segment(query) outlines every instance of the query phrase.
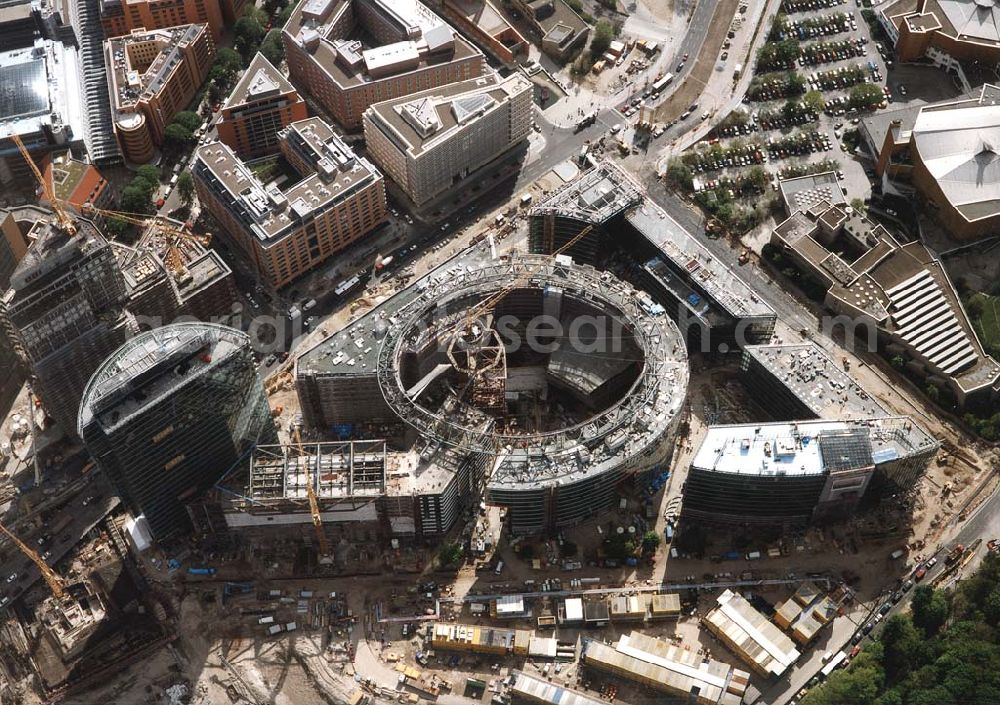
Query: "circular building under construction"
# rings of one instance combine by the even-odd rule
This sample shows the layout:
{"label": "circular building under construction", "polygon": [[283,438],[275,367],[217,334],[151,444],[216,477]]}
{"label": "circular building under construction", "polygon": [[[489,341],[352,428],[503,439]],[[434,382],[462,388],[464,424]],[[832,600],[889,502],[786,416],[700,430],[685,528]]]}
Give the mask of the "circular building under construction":
{"label": "circular building under construction", "polygon": [[[331,431],[371,440],[382,430],[389,448],[414,455],[414,481],[405,484],[407,493],[421,494],[421,464],[445,453],[460,459],[460,491],[448,492],[435,472],[436,522],[414,521],[416,534],[445,532],[464,504],[483,497],[487,503],[507,507],[511,530],[520,535],[572,525],[617,503],[619,485],[658,467],[670,453],[688,387],[687,349],[675,323],[648,297],[606,272],[574,264],[569,258],[525,255],[494,259],[482,250],[469,250],[408,287],[298,358],[296,380],[305,422],[323,434]],[[427,515],[425,505],[414,510]]]}

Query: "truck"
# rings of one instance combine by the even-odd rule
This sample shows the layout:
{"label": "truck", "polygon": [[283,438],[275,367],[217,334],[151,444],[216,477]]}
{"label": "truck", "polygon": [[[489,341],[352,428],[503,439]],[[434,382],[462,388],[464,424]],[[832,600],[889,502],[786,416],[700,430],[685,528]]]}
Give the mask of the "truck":
{"label": "truck", "polygon": [[848,655],[842,650],[830,657],[823,660],[827,661],[821,671],[821,674],[823,678],[827,677],[837,668],[842,665]]}
{"label": "truck", "polygon": [[216,574],[216,569],[211,567],[190,567],[187,572],[191,575],[210,576]]}
{"label": "truck", "polygon": [[741,63],[737,63],[735,66],[733,75],[735,80],[736,79],[740,78],[742,72],[742,68],[743,68]]}
{"label": "truck", "polygon": [[965,546],[962,544],[956,544],[949,552],[945,560],[945,565],[950,566],[959,560],[965,551]]}
{"label": "truck", "polygon": [[896,560],[902,557],[905,553],[905,549],[895,549],[890,555],[890,560]]}

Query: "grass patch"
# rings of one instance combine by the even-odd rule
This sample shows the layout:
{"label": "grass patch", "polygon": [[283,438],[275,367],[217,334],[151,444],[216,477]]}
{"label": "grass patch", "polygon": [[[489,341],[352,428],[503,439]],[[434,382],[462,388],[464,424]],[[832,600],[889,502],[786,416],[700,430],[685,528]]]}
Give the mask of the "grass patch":
{"label": "grass patch", "polygon": [[978,336],[986,349],[995,355],[1000,352],[1000,296],[993,296],[982,293],[975,293],[969,299],[967,307],[970,318]]}
{"label": "grass patch", "polygon": [[247,163],[248,168],[262,183],[266,184],[275,180],[280,180],[283,175],[288,178],[280,185],[288,186],[297,182],[300,176],[286,159],[280,155],[263,158]]}

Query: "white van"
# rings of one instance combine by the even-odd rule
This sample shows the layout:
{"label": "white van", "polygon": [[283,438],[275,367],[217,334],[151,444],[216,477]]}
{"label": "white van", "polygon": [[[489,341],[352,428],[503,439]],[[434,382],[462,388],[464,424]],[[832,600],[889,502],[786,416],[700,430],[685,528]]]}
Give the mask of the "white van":
{"label": "white van", "polygon": [[504,563],[501,559],[497,564],[495,571],[496,575],[500,575],[502,572],[504,565]]}

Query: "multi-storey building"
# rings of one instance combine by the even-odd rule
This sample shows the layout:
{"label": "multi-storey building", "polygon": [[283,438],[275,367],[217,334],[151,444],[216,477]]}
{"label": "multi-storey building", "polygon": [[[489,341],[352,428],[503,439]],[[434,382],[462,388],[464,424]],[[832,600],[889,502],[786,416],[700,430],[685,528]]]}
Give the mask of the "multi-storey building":
{"label": "multi-storey building", "polygon": [[482,53],[418,0],[301,0],[282,32],[291,80],[308,89],[310,95],[346,129],[353,130],[362,127],[362,113],[372,104],[482,75],[487,68]]}
{"label": "multi-storey building", "polygon": [[97,208],[107,209],[113,206],[113,189],[109,188],[109,183],[95,166],[74,158],[70,151],[59,154],[55,152],[45,165],[44,177],[56,199],[82,213],[87,206],[93,206]]}
{"label": "multi-storey building", "polygon": [[282,74],[262,54],[258,53],[220,110],[216,126],[219,140],[230,147],[241,159],[251,159],[278,152],[278,132],[291,123],[308,118],[308,108],[295,89]]}
{"label": "multi-storey building", "polygon": [[218,40],[221,36],[225,23],[235,21],[229,17],[234,12],[233,3],[243,5],[239,0],[199,0],[100,0],[100,21],[106,37],[111,38],[126,35],[138,29],[149,31],[190,24],[205,24],[214,39]]}
{"label": "multi-storey building", "polygon": [[533,85],[519,73],[502,80],[491,73],[469,80],[455,83],[373,105],[364,113],[364,132],[369,155],[414,203],[420,206],[452,189],[466,177],[503,156],[525,142],[531,130]]}
{"label": "multi-storey building", "polygon": [[200,201],[219,221],[236,246],[256,268],[262,278],[274,288],[282,287],[369,233],[384,221],[386,216],[385,184],[381,173],[365,159],[356,156],[321,118],[311,118],[288,125],[278,136],[283,157],[303,178],[284,190],[276,184],[264,185],[229,147],[217,141],[198,149],[193,174]]}
{"label": "multi-storey building", "polygon": [[886,32],[893,41],[900,61],[932,60],[937,65],[953,70],[961,61],[995,64],[1000,60],[1000,8],[990,0],[896,0],[879,11],[879,19]]}
{"label": "multi-storey building", "polygon": [[38,162],[49,151],[73,147],[84,148],[85,125],[78,50],[71,45],[39,38],[26,46],[12,49],[0,41],[0,182],[8,188],[18,185],[30,188],[35,184],[30,170],[10,136],[16,133]]}
{"label": "multi-storey building", "polygon": [[153,158],[156,147],[163,142],[165,129],[175,115],[189,104],[207,77],[215,55],[215,45],[205,24],[189,24],[152,31],[137,31],[129,35],[109,40],[105,44],[105,54],[114,119],[114,128],[125,158],[134,163],[145,163]]}
{"label": "multi-storey building", "polygon": [[189,529],[190,519],[184,503],[197,498],[239,462],[259,442],[274,443],[276,434],[248,336],[234,329],[207,323],[179,323],[140,334],[113,352],[90,379],[80,405],[78,432],[95,461],[105,472],[135,516],[144,515],[154,538],[161,541]]}
{"label": "multi-storey building", "polygon": [[0,302],[0,320],[32,377],[35,391],[47,412],[67,434],[75,434],[75,421],[80,399],[91,374],[106,357],[124,342],[133,330],[133,322],[125,310],[127,294],[124,280],[113,250],[93,224],[83,219],[76,221],[77,234],[67,233],[49,217],[40,217],[27,235],[32,244],[11,277],[10,288]]}
{"label": "multi-storey building", "polygon": [[510,4],[527,19],[531,27],[540,39],[542,50],[555,58],[563,60],[569,57],[576,49],[585,45],[590,32],[590,27],[584,19],[573,10],[565,0],[512,0]]}
{"label": "multi-storey building", "polygon": [[[775,228],[770,241],[826,290],[825,305],[839,316],[833,321],[854,337],[857,331],[869,333],[869,351],[881,350],[902,356],[909,371],[950,392],[958,405],[992,409],[1000,392],[1000,363],[990,356],[979,339],[940,260],[921,241],[900,244],[889,231],[848,206],[837,206],[820,197],[798,209],[790,210],[789,217]],[[940,116],[926,123],[926,130],[915,139],[930,172],[939,174],[948,193],[955,198],[978,199],[983,209],[991,207],[990,190],[997,190],[988,181],[976,185],[977,177],[994,173],[995,156],[985,144],[983,133],[970,126],[951,133],[934,130]],[[975,109],[966,119],[990,116]]]}

